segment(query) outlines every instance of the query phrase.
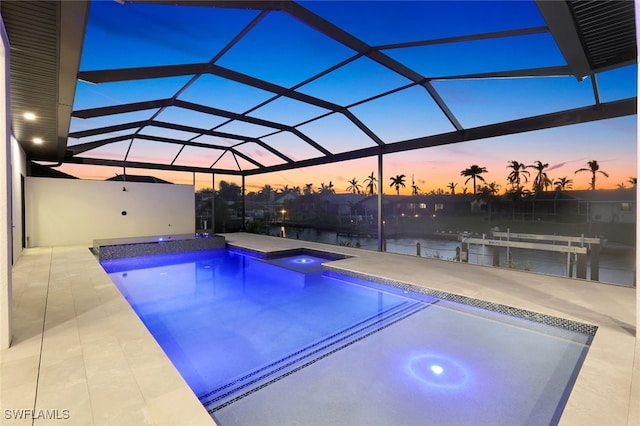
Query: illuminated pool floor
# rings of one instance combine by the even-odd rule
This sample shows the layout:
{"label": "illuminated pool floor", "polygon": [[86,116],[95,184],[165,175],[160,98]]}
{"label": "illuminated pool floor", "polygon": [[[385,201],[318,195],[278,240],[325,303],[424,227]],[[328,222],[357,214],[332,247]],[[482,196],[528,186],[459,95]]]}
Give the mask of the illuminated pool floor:
{"label": "illuminated pool floor", "polygon": [[252,393],[215,413],[215,418],[221,425],[244,424],[285,424],[414,425],[483,425],[516,424],[545,425],[557,423],[572,375],[585,347],[584,343],[574,337],[526,331],[517,324],[498,323],[495,318],[462,313],[447,302],[439,302],[402,320],[277,381],[261,391]]}
{"label": "illuminated pool floor", "polygon": [[[280,267],[260,259],[222,250],[196,254],[193,258],[180,254],[102,262],[107,271],[218,424],[222,424],[556,424],[587,349],[590,336],[418,294],[411,295],[398,288],[390,288],[334,274],[306,273]],[[289,260],[308,259],[297,264],[309,266],[318,259],[292,256]]]}
{"label": "illuminated pool floor", "polygon": [[222,425],[239,424],[284,424],[292,418],[297,424],[404,425],[477,425],[519,424],[542,425],[555,424],[562,408],[558,403],[564,395],[584,346],[581,342],[536,332],[528,332],[513,324],[496,323],[494,318],[484,318],[450,309],[445,303],[436,304],[314,363],[216,412],[215,417]]}

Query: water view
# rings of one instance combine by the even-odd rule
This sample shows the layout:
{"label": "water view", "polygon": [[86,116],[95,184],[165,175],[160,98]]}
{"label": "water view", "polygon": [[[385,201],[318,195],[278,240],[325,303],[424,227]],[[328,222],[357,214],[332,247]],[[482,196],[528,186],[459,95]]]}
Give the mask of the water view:
{"label": "water view", "polygon": [[[507,259],[507,250],[502,248],[499,262],[502,267],[561,276],[567,276],[568,267],[567,254],[546,251],[512,248],[508,250],[509,259]],[[445,235],[442,239],[428,238],[390,238],[386,240],[386,252],[418,256],[418,242],[421,257],[435,258],[447,261],[456,261],[457,251],[461,249],[461,244],[456,235]],[[636,252],[630,247],[605,246],[599,258],[599,282],[634,286]],[[290,238],[336,245],[344,245],[377,251],[378,243],[376,237],[351,236],[334,232],[307,228],[274,225],[269,228],[270,234]],[[469,263],[489,266],[493,265],[493,247],[472,244],[469,248],[468,257]],[[576,277],[575,262],[571,262],[572,277]],[[590,264],[587,264],[587,279],[590,279]]]}

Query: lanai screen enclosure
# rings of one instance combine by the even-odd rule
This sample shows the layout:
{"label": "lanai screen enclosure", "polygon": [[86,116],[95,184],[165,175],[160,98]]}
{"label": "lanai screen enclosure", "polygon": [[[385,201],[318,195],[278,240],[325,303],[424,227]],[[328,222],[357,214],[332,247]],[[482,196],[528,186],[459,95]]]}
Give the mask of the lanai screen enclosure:
{"label": "lanai screen enclosure", "polygon": [[[219,175],[247,176],[368,157],[377,158],[379,182],[383,182],[383,159],[386,154],[636,114],[636,50],[634,2],[536,1],[330,1],[135,1],[2,2],[1,7],[12,49],[11,71],[12,129],[30,159],[48,165],[71,164],[113,166],[122,170],[141,169],[171,170]],[[23,120],[23,116],[38,104],[38,121]],[[381,240],[382,215],[378,216],[378,236]]]}

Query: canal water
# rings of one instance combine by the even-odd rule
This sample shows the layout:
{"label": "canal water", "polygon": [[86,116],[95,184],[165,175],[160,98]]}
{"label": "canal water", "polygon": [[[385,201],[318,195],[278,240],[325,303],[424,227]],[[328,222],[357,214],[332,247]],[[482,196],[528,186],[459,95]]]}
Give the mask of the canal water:
{"label": "canal water", "polygon": [[[502,247],[500,255],[500,263],[502,267],[561,276],[567,276],[568,267],[567,254],[547,251],[509,248],[509,255],[510,261],[507,260],[507,250]],[[635,250],[628,248],[610,248],[605,247],[600,254],[599,278],[600,282],[629,286],[634,286],[636,258]],[[461,248],[461,242],[442,239],[420,238],[391,238],[386,240],[386,251],[396,253],[417,256],[417,244],[420,243],[420,256],[441,259],[447,261],[456,261],[456,250]],[[279,235],[283,237],[324,243],[336,245],[345,245],[371,250],[377,250],[378,244],[376,238],[351,237],[339,235],[335,232],[304,228],[272,226],[270,230],[270,235]],[[493,246],[470,245],[468,257],[469,263],[489,266],[493,265]],[[575,262],[571,263],[571,276],[576,277]],[[587,279],[590,279],[590,265],[587,265]]]}

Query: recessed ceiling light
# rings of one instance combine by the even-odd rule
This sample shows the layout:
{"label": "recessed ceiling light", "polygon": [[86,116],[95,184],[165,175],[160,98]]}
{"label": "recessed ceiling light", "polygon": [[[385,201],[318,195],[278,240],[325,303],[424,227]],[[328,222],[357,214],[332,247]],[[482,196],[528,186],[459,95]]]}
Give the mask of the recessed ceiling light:
{"label": "recessed ceiling light", "polygon": [[30,112],[25,112],[23,115],[23,116],[26,120],[33,121],[36,119],[36,115],[34,113]]}
{"label": "recessed ceiling light", "polygon": [[34,137],[36,138],[33,138],[33,142],[36,144],[41,144],[43,143],[43,139],[38,137]]}

